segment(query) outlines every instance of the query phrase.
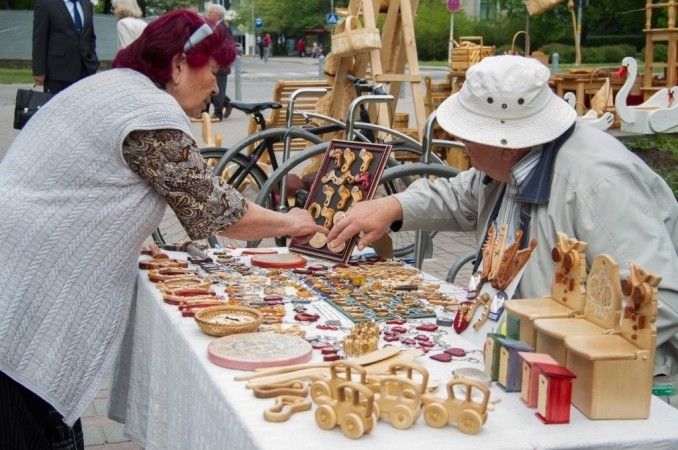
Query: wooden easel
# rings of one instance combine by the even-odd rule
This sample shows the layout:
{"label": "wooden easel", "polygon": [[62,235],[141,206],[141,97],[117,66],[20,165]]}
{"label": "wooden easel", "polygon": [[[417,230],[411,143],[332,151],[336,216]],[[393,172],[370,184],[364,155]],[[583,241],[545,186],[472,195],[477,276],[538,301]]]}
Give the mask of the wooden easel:
{"label": "wooden easel", "polygon": [[[678,8],[678,1],[674,0],[669,0],[657,3],[650,0],[646,0],[645,13],[646,11],[646,20],[644,32],[646,36],[645,57],[645,65],[643,77],[643,85],[641,88],[645,100],[649,99],[653,94],[663,87],[670,88],[678,84],[678,27],[676,27],[676,19]],[[668,48],[665,69],[665,82],[663,86],[655,86],[653,83],[653,66],[658,65],[654,62],[654,49],[655,43],[665,42]],[[668,22],[666,28],[653,28],[652,23],[652,10],[662,8],[668,8]]]}
{"label": "wooden easel", "polygon": [[[411,83],[413,101],[418,134],[421,139],[426,116],[424,105],[423,79],[420,74],[414,29],[414,16],[420,0],[351,0],[348,7],[348,14],[355,16],[362,14],[364,26],[368,28],[376,28],[376,17],[385,10],[379,8],[383,5],[387,8],[385,20],[381,34],[382,48],[367,52],[341,58],[334,81],[334,96],[330,116],[343,118],[346,112],[341,110],[346,89],[351,86],[345,79],[354,57],[355,59],[354,72],[357,77],[364,77],[368,72],[368,65],[373,80],[378,83],[390,83],[389,93],[395,97],[391,105],[381,104],[371,106],[372,120],[383,126],[390,127],[395,113],[402,82]],[[403,73],[406,62],[409,69],[409,74]]]}

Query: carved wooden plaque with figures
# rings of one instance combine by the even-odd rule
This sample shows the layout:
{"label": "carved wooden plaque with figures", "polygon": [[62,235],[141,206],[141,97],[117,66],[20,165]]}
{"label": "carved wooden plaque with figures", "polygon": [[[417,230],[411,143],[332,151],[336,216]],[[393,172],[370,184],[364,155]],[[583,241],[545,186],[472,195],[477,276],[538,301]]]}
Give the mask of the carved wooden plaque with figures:
{"label": "carved wooden plaque with figures", "polygon": [[[318,224],[330,230],[355,204],[373,198],[391,150],[391,145],[365,143],[337,140],[332,140],[327,150],[304,207],[312,216]],[[347,262],[351,255],[357,236],[335,248],[329,247],[324,234],[318,232],[307,244],[301,245],[293,242],[290,246],[290,250],[331,260]]]}

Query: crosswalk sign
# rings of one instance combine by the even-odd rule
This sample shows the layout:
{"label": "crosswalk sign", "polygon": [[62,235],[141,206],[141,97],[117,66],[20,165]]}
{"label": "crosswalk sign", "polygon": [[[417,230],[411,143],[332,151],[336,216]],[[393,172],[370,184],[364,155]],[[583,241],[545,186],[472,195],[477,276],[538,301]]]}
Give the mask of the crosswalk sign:
{"label": "crosswalk sign", "polygon": [[263,25],[263,20],[259,17],[255,19],[255,25],[257,28],[261,28]]}
{"label": "crosswalk sign", "polygon": [[329,25],[335,25],[337,24],[339,20],[338,15],[334,12],[328,12],[326,16],[326,23]]}

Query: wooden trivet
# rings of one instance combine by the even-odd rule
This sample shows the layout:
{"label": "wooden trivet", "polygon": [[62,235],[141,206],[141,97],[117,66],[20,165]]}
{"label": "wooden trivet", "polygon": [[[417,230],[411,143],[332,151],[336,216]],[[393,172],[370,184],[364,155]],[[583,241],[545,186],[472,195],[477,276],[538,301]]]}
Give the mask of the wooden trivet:
{"label": "wooden trivet", "polygon": [[226,336],[212,341],[208,346],[208,359],[213,363],[228,368],[240,370],[252,370],[260,368],[291,365],[308,362],[312,355],[312,348],[310,343],[299,337],[268,332],[270,333],[244,333]]}
{"label": "wooden trivet", "polygon": [[251,264],[254,266],[266,268],[277,268],[288,269],[305,267],[307,263],[307,259],[295,254],[281,254],[269,255],[263,254],[265,255],[256,255],[251,257]]}

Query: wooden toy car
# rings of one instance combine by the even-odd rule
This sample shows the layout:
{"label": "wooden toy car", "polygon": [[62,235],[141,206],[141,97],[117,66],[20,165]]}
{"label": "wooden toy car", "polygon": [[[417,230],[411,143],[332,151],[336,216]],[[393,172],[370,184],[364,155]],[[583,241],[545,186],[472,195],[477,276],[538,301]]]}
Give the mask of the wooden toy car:
{"label": "wooden toy car", "polygon": [[313,400],[317,402],[317,399],[322,396],[326,396],[332,398],[336,391],[335,388],[341,383],[345,381],[355,381],[363,386],[366,382],[366,372],[364,368],[357,364],[347,361],[337,361],[330,365],[330,380],[319,379],[311,384],[310,393]]}
{"label": "wooden toy car", "polygon": [[[447,384],[448,398],[443,400],[429,394],[423,395],[424,411],[424,418],[428,426],[436,428],[441,428],[448,424],[456,424],[460,431],[467,434],[478,434],[487,418],[487,406],[489,398],[489,389],[484,385],[472,380],[462,378],[452,380]],[[472,399],[472,394],[475,387],[482,395],[482,400],[478,403]],[[464,389],[464,398],[456,398],[455,391],[456,385]]]}
{"label": "wooden toy car", "polygon": [[382,378],[380,382],[380,392],[375,395],[375,404],[378,405],[378,410],[381,418],[391,423],[395,428],[402,429],[407,429],[411,427],[421,414],[421,392],[419,386],[412,381],[406,378],[397,376],[388,376]]}
{"label": "wooden toy car", "polygon": [[350,381],[339,383],[333,390],[333,397],[322,395],[315,399],[318,406],[315,412],[316,422],[321,429],[330,430],[339,425],[346,436],[352,439],[357,439],[372,430],[378,418],[373,408],[374,404],[374,394],[364,385]]}

